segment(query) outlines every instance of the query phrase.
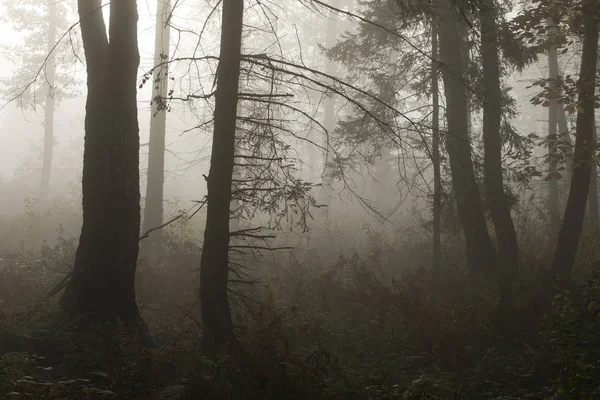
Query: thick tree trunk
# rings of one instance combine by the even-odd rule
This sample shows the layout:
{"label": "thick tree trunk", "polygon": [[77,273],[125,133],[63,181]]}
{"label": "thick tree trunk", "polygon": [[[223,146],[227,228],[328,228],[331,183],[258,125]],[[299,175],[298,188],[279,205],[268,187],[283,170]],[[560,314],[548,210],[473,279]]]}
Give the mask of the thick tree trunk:
{"label": "thick tree trunk", "polygon": [[466,241],[466,251],[469,267],[472,272],[481,274],[488,279],[495,279],[494,275],[496,268],[496,254],[487,227],[481,202],[479,190],[475,177],[471,154],[471,148],[468,134],[467,105],[466,88],[462,79],[465,75],[460,48],[460,38],[458,33],[456,15],[453,2],[449,0],[444,0],[439,9],[440,56],[444,64],[443,75],[447,108],[447,126],[448,132],[445,139],[451,169],[453,188],[456,200],[458,212]]}
{"label": "thick tree trunk", "polygon": [[[595,13],[591,12],[584,13],[584,33],[581,66],[579,78],[578,112],[577,116],[573,174],[565,213],[557,242],[552,268],[553,273],[561,278],[570,279],[584,219],[586,204],[590,186],[591,166],[593,159],[593,134],[595,122],[594,113],[595,80],[598,55],[598,24]],[[596,1],[589,1],[588,10],[596,10]]]}
{"label": "thick tree trunk", "polygon": [[55,55],[51,53],[56,43],[57,23],[57,6],[55,0],[49,0],[48,5],[48,27],[47,46],[49,57],[47,61],[45,78],[49,87],[45,101],[44,140],[42,170],[40,188],[40,203],[43,205],[47,203],[49,194],[54,144],[54,122],[55,102],[54,97],[56,70],[56,64]]}
{"label": "thick tree trunk", "polygon": [[78,5],[83,42],[86,59],[88,92],[86,106],[83,178],[83,223],[73,275],[61,299],[61,307],[72,316],[87,316],[93,321],[114,321],[119,318],[130,331],[145,330],[136,303],[134,282],[139,245],[140,223],[139,160],[139,132],[137,116],[137,73],[139,62],[139,54],[137,44],[137,9],[135,0],[124,0],[112,2],[110,8],[110,42],[107,37],[100,0],[79,0]]}
{"label": "thick tree trunk", "polygon": [[[157,0],[154,64],[155,68],[154,72],[149,144],[147,184],[145,202],[143,225],[143,231],[147,231],[163,224],[163,196],[166,122],[167,113],[164,104],[168,95],[168,68],[166,62],[169,56],[170,40],[170,28],[168,21],[171,11],[171,0]],[[161,230],[152,232],[151,247],[155,245],[161,236]]]}
{"label": "thick tree trunk", "polygon": [[223,0],[220,60],[218,69],[217,86],[215,95],[214,128],[210,170],[208,177],[207,218],[201,262],[200,281],[200,296],[204,329],[203,344],[205,348],[210,349],[215,345],[228,342],[232,339],[233,327],[228,297],[228,258],[230,234],[229,227],[232,176],[234,163],[236,123],[241,54],[241,42],[243,15],[243,0]]}
{"label": "thick tree trunk", "polygon": [[510,212],[510,205],[504,190],[502,171],[502,146],[500,132],[500,128],[502,113],[501,104],[502,100],[500,72],[497,43],[497,28],[496,21],[497,13],[493,0],[484,0],[481,6],[480,15],[482,40],[483,88],[484,92],[483,119],[484,166],[488,205],[495,225],[499,260],[503,270],[502,275],[505,290],[516,277],[518,266],[518,249],[516,233]]}
{"label": "thick tree trunk", "polygon": [[438,50],[438,29],[435,21],[432,21],[432,35],[431,39],[432,53],[431,77],[432,103],[432,152],[433,174],[434,185],[433,194],[433,270],[437,272],[441,270],[441,197],[442,193],[440,159],[440,150],[439,146],[440,142],[439,129],[439,93]]}

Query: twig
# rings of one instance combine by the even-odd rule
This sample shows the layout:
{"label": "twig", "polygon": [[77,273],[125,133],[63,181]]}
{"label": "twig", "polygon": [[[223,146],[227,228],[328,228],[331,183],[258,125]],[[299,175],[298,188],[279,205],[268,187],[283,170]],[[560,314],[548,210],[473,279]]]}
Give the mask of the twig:
{"label": "twig", "polygon": [[167,222],[157,227],[153,228],[150,229],[143,234],[139,239],[139,241],[144,240],[142,239],[148,238],[151,232],[161,229],[180,219],[184,216],[184,213],[181,213]]}

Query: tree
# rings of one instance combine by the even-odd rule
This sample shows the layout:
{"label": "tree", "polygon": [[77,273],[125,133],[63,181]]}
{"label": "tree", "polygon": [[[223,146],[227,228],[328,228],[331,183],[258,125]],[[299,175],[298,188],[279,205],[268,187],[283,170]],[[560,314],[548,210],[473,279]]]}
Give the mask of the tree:
{"label": "tree", "polygon": [[[587,209],[589,213],[589,223],[591,227],[591,231],[595,238],[600,238],[600,222],[599,211],[598,196],[597,173],[597,159],[595,157],[592,163],[591,168],[590,187],[588,197]],[[597,127],[594,123],[593,142],[595,146],[597,145]],[[594,154],[598,153],[596,147],[594,149]]]}
{"label": "tree", "polygon": [[[559,158],[558,149],[558,141],[557,120],[558,116],[556,104],[556,99],[550,99],[550,103],[548,107],[548,133],[547,137],[548,147],[548,162],[549,166],[548,183],[548,209],[550,216],[550,228],[554,238],[560,226],[559,188],[558,183],[560,175],[558,171]],[[551,79],[558,77],[558,63],[554,64],[553,60],[557,58],[557,46],[551,45],[548,51],[549,68],[549,75]]]}
{"label": "tree", "polygon": [[[335,107],[335,97],[330,94],[324,99],[323,110],[323,125],[327,131],[327,135],[334,130],[336,124]],[[325,47],[329,49],[335,46],[338,27],[338,22],[337,15],[330,9],[327,21],[325,25]],[[334,76],[336,75],[336,66],[332,61],[326,58],[324,72],[329,75]],[[318,171],[322,172],[322,162],[314,162],[311,168],[315,168]],[[337,7],[338,0],[331,1],[333,7]]]}
{"label": "tree", "polygon": [[139,131],[137,115],[137,75],[139,63],[139,54],[137,40],[137,6],[135,0],[123,0],[110,3],[109,35],[103,18],[101,0],[78,0],[78,8],[87,72],[87,93],[82,187],[83,193],[83,224],[76,255],[74,269],[61,300],[61,308],[71,316],[86,316],[85,320],[92,322],[121,320],[130,332],[141,330],[142,338],[147,338],[146,330],[137,306],[135,295],[135,277],[140,231],[139,142]]}
{"label": "tree", "polygon": [[562,94],[562,89],[560,85],[562,77],[559,71],[558,54],[558,50],[555,43],[558,35],[558,30],[556,25],[551,18],[549,24],[549,41],[550,47],[548,51],[549,75],[549,79],[551,83],[551,88],[554,93],[550,101],[549,112],[557,114],[553,118],[558,126],[557,146],[560,153],[559,158],[565,164],[566,174],[566,179],[562,181],[566,183],[566,187],[570,183],[572,171],[573,144],[571,138],[566,116],[565,108],[563,102],[558,101]]}
{"label": "tree", "polygon": [[[163,225],[163,195],[164,173],[166,116],[167,116],[166,99],[168,95],[168,62],[170,43],[170,31],[169,20],[171,13],[171,0],[157,0],[157,7],[154,62],[150,132],[148,162],[148,173],[143,222],[143,232]],[[153,235],[154,242],[160,238],[161,230],[156,230]]]}
{"label": "tree", "polygon": [[552,270],[555,275],[570,279],[584,219],[586,204],[590,186],[591,164],[594,160],[593,151],[595,116],[594,118],[596,80],[598,53],[598,14],[596,1],[587,1],[580,5],[580,10],[583,26],[583,39],[581,65],[578,83],[578,90],[576,132],[572,180],[563,221],[560,229],[552,266]]}
{"label": "tree", "polygon": [[518,266],[518,247],[516,233],[510,212],[510,203],[504,190],[502,160],[502,139],[500,133],[502,114],[502,100],[501,81],[498,50],[497,10],[493,0],[484,0],[480,6],[481,46],[483,74],[483,130],[485,185],[487,192],[487,201],[495,227],[498,246],[498,255],[500,263],[504,270],[501,276],[505,278],[501,283],[504,290],[508,291],[510,284],[515,277]]}
{"label": "tree", "polygon": [[[54,132],[53,134],[55,102],[52,93],[48,93],[45,102],[44,144],[42,173],[40,187],[40,200],[43,204],[47,202],[49,191],[54,142]],[[48,33],[47,44],[48,54],[51,54],[55,45],[57,24],[57,6],[54,0],[48,0]],[[56,80],[56,62],[54,57],[50,57],[46,66],[46,75],[49,87],[53,87]]]}
{"label": "tree", "polygon": [[[4,3],[5,13],[0,20],[13,26],[16,31],[22,33],[26,50],[19,45],[2,45],[6,59],[19,66],[19,70],[8,80],[4,83],[3,94],[11,100],[20,97],[23,105],[33,108],[42,103],[44,104],[44,132],[41,175],[39,193],[40,204],[45,204],[49,196],[54,145],[54,112],[60,101],[75,94],[75,87],[77,83],[73,78],[72,66],[76,61],[76,50],[72,42],[58,41],[57,31],[67,31],[67,17],[70,11],[66,3],[53,0],[33,0],[28,2],[9,0]],[[43,78],[39,75],[43,66]]]}
{"label": "tree", "polygon": [[439,144],[440,140],[439,123],[439,90],[438,83],[439,79],[438,68],[438,30],[435,20],[432,20],[431,27],[431,45],[432,49],[431,78],[432,106],[432,160],[434,172],[433,207],[433,267],[434,271],[439,271],[441,267],[441,206],[442,186],[440,170],[440,151]]}
{"label": "tree", "polygon": [[233,337],[233,326],[228,297],[229,245],[230,235],[229,227],[230,205],[232,198],[232,176],[234,165],[238,95],[241,55],[241,44],[243,17],[243,0],[223,0],[220,53],[215,96],[214,129],[210,168],[207,180],[207,217],[201,261],[200,278],[200,297],[204,330],[203,343],[208,350],[216,344],[228,343]]}
{"label": "tree", "polygon": [[468,264],[472,272],[479,273],[488,278],[492,278],[496,268],[496,254],[488,230],[482,207],[478,185],[475,177],[468,131],[469,122],[467,118],[467,89],[463,80],[465,69],[461,55],[456,8],[451,0],[442,1],[438,9],[440,44],[440,58],[444,65],[443,72],[443,78],[446,100],[447,133],[445,136],[446,148],[449,158],[452,177],[452,184],[456,200],[457,208],[466,241],[466,251]]}

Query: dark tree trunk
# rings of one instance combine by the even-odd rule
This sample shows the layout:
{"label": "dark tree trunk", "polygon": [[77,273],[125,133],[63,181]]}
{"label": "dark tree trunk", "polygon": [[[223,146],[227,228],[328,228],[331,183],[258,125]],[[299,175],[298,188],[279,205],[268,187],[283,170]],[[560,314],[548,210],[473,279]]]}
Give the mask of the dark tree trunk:
{"label": "dark tree trunk", "polygon": [[228,297],[228,258],[230,234],[229,227],[232,175],[234,163],[236,123],[241,53],[241,42],[243,15],[243,0],[223,0],[220,59],[218,68],[217,85],[215,96],[214,127],[210,169],[207,181],[208,190],[207,201],[207,217],[201,261],[200,282],[200,296],[204,329],[203,336],[203,346],[208,349],[233,339],[233,327]]}
{"label": "dark tree trunk", "polygon": [[496,268],[496,256],[494,247],[488,231],[481,202],[479,190],[475,177],[471,154],[471,147],[468,133],[467,106],[466,88],[463,79],[465,73],[461,55],[460,46],[461,42],[457,27],[457,20],[453,1],[445,0],[441,5],[439,11],[439,25],[440,53],[441,59],[444,64],[443,77],[446,97],[447,133],[445,137],[446,147],[449,157],[453,186],[458,212],[466,241],[466,251],[470,272],[481,274],[489,279],[494,279],[493,275]]}
{"label": "dark tree trunk", "polygon": [[516,233],[510,212],[510,205],[504,190],[502,170],[502,147],[500,131],[502,112],[502,96],[497,41],[496,9],[493,0],[484,0],[481,6],[480,15],[482,42],[481,46],[483,70],[483,88],[484,92],[483,109],[484,170],[488,204],[496,230],[499,260],[502,267],[503,287],[506,291],[516,276],[518,265],[518,249]]}
{"label": "dark tree trunk", "polygon": [[588,4],[588,12],[584,14],[584,33],[581,66],[579,78],[578,112],[577,116],[573,174],[565,213],[557,242],[552,268],[553,273],[557,276],[566,279],[570,279],[584,219],[586,204],[590,186],[591,166],[593,159],[593,136],[595,120],[594,115],[594,103],[596,70],[598,54],[598,23],[595,13],[590,11],[596,9],[596,2],[591,0]]}
{"label": "dark tree trunk", "polygon": [[438,30],[435,21],[432,21],[432,35],[431,39],[432,53],[432,63],[431,67],[432,75],[431,80],[432,102],[433,113],[432,116],[432,159],[434,176],[433,203],[433,270],[437,272],[441,267],[441,197],[442,193],[440,165],[440,150],[439,146],[440,140],[439,133],[439,93],[438,50]]}
{"label": "dark tree trunk", "polygon": [[54,122],[55,102],[54,97],[56,70],[56,64],[55,55],[51,54],[56,42],[57,6],[55,0],[49,0],[48,5],[48,21],[47,46],[49,57],[47,61],[45,78],[49,87],[48,93],[45,100],[44,141],[42,171],[40,187],[40,204],[46,204],[49,196],[51,174],[54,144]]}
{"label": "dark tree trunk", "polygon": [[85,123],[85,140],[83,174],[83,223],[73,275],[61,299],[61,307],[72,316],[89,316],[92,322],[121,320],[130,331],[145,330],[136,304],[134,282],[139,245],[140,225],[139,156],[139,133],[137,115],[137,73],[139,62],[137,42],[137,9],[135,0],[123,0],[112,2],[110,6],[110,42],[107,37],[100,0],[79,0],[78,7],[87,68],[87,84],[88,88]]}
{"label": "dark tree trunk", "polygon": [[[155,68],[153,80],[150,130],[146,194],[144,211],[143,230],[147,231],[163,224],[163,196],[165,145],[165,136],[167,112],[164,106],[168,92],[168,70],[165,57],[169,57],[170,27],[167,22],[171,12],[171,5],[170,0],[158,0],[157,5],[154,64]],[[149,242],[151,248],[156,248],[161,236],[161,229],[153,232]]]}

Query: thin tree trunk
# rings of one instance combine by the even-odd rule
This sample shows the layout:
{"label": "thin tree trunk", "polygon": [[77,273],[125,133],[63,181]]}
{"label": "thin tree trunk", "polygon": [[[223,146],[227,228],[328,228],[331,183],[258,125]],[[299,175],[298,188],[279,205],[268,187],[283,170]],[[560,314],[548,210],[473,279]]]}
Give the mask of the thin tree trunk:
{"label": "thin tree trunk", "polygon": [[[571,139],[565,112],[564,105],[553,99],[552,98],[549,112],[554,112],[558,127],[557,134],[557,155],[559,151],[561,158],[564,162],[565,177],[560,179],[562,188],[558,191],[560,200],[566,202],[566,197],[572,174],[573,160],[573,144]],[[557,49],[554,45],[548,53],[549,71],[549,78],[557,82],[561,77],[559,70]],[[557,28],[554,22],[550,21],[548,30],[552,41],[557,32]],[[559,86],[553,84],[553,89],[558,98],[562,91]]]}
{"label": "thin tree trunk", "polygon": [[110,42],[107,37],[100,0],[79,0],[78,5],[83,42],[86,60],[88,90],[86,108],[83,177],[83,224],[72,277],[61,299],[61,307],[72,316],[87,316],[93,321],[114,321],[119,318],[131,332],[142,333],[141,339],[148,339],[147,332],[140,315],[135,298],[135,275],[140,232],[139,147],[139,130],[137,116],[137,74],[139,63],[139,54],[137,44],[137,9],[135,0],[124,0],[112,2],[110,6]]}
{"label": "thin tree trunk", "polygon": [[584,33],[579,81],[578,110],[576,128],[576,136],[574,154],[574,169],[566,209],[557,243],[552,266],[552,270],[555,276],[567,279],[563,284],[570,279],[584,219],[586,203],[590,187],[591,165],[593,161],[593,134],[595,122],[594,113],[595,78],[598,55],[598,24],[595,13],[590,11],[596,10],[596,1],[589,1],[587,5],[588,12],[584,13]]}
{"label": "thin tree trunk", "polygon": [[447,0],[441,3],[439,16],[440,24],[439,38],[441,60],[444,64],[443,75],[447,108],[446,112],[448,132],[445,139],[451,170],[453,187],[456,199],[457,208],[466,241],[466,253],[470,270],[493,280],[496,267],[496,254],[488,230],[482,207],[479,190],[475,177],[471,153],[471,147],[468,134],[467,105],[466,87],[463,81],[465,74],[460,48],[460,38],[457,27],[456,15],[453,1]]}
{"label": "thin tree trunk", "polygon": [[571,179],[573,166],[573,142],[570,135],[570,130],[567,121],[564,105],[561,103],[556,105],[558,132],[560,143],[560,150],[562,153],[565,161],[566,177],[567,186]]}
{"label": "thin tree trunk", "polygon": [[[469,69],[470,65],[469,32],[469,26],[463,18],[462,16],[457,25],[460,32],[460,48],[463,66],[464,74],[463,82],[468,87],[471,86]],[[466,109],[466,117],[468,122],[467,131],[469,139],[471,139],[472,131],[472,123],[471,100],[471,94],[467,89],[467,96],[466,100],[467,104]]]}
{"label": "thin tree trunk", "polygon": [[[163,197],[165,146],[165,138],[167,111],[166,113],[165,102],[168,95],[168,66],[166,62],[169,56],[170,40],[170,27],[168,22],[171,12],[171,0],[157,0],[156,28],[155,35],[154,71],[149,144],[147,185],[146,192],[143,225],[143,231],[147,231],[163,224]],[[161,229],[152,233],[152,246],[161,238]]]}
{"label": "thin tree trunk", "polygon": [[230,235],[229,226],[232,178],[234,162],[236,122],[240,68],[243,13],[243,0],[223,0],[221,47],[215,96],[214,129],[210,169],[207,181],[208,188],[207,203],[207,218],[201,262],[200,281],[200,297],[204,329],[203,344],[205,348],[210,349],[215,345],[228,342],[233,339],[233,327],[227,291],[228,285],[228,256]]}
{"label": "thin tree trunk", "polygon": [[374,185],[375,189],[375,198],[374,198],[376,206],[384,212],[384,213],[388,211],[388,200],[390,197],[390,174],[391,170],[390,165],[391,152],[387,146],[381,149],[381,156],[378,161],[376,167],[376,184]]}
{"label": "thin tree trunk", "polygon": [[[326,130],[326,136],[321,143],[322,147],[328,150],[329,137],[335,128],[336,124],[335,109],[336,99],[331,95],[327,95],[323,101],[323,126]],[[333,11],[329,11],[328,19],[325,28],[325,47],[329,49],[335,46],[338,28],[338,17]],[[320,179],[323,172],[326,156],[323,152],[317,149],[316,153],[317,157],[312,163],[311,167],[318,172]],[[325,73],[329,75],[335,76],[336,72],[336,65],[330,60],[325,58]],[[329,204],[330,198],[325,195],[324,188],[320,186],[317,198],[320,204],[324,202]],[[331,7],[338,7],[339,0],[332,0]]]}
{"label": "thin tree trunk", "polygon": [[[597,166],[597,159],[594,159],[591,166],[590,189],[588,196],[588,205],[587,209],[592,233],[596,238],[600,238],[600,223],[598,199]],[[594,150],[593,156],[596,156],[597,152],[597,125],[594,124],[593,136]]]}
{"label": "thin tree trunk", "polygon": [[498,315],[502,325],[506,324],[506,320],[512,307],[512,285],[517,277],[519,259],[517,237],[510,211],[510,205],[504,189],[502,159],[502,145],[500,131],[502,112],[502,98],[496,21],[497,11],[493,0],[484,0],[480,6],[481,42],[484,99],[483,104],[483,129],[485,182],[487,193],[487,202],[495,226],[499,265],[502,269],[497,282],[500,292],[500,302],[498,306]]}
{"label": "thin tree trunk", "polygon": [[[548,162],[549,166],[548,183],[548,211],[550,215],[550,230],[555,241],[556,235],[560,227],[560,214],[559,197],[558,182],[559,178],[558,167],[558,138],[557,123],[556,100],[550,98],[550,104],[548,108]],[[549,77],[558,77],[558,65],[549,61]],[[548,52],[548,60],[557,59],[557,52],[556,47],[551,47]]]}
{"label": "thin tree trunk", "polygon": [[433,269],[436,272],[441,270],[441,191],[440,152],[439,145],[440,141],[439,132],[439,93],[438,52],[438,30],[435,21],[432,21],[432,35],[431,39],[432,53],[432,66],[431,64],[432,78],[431,86],[432,94],[432,158],[434,179],[433,200]]}
{"label": "thin tree trunk", "polygon": [[[335,45],[337,32],[337,15],[332,11],[330,11],[326,25],[325,34],[325,47],[329,49]],[[335,117],[334,112],[335,102],[335,98],[331,96],[327,96],[324,100],[324,127],[330,132],[335,126]],[[326,58],[325,73],[330,75],[334,75],[336,71],[335,64]],[[337,2],[333,1],[331,5],[335,8]]]}
{"label": "thin tree trunk", "polygon": [[[589,221],[592,233],[596,239],[600,239],[600,224],[598,198],[597,169],[597,160],[594,158],[594,160],[591,164],[591,168],[590,187],[588,195],[588,205],[587,209],[589,214]],[[595,147],[597,143],[597,127],[594,122],[593,135],[593,141]],[[594,147],[594,157],[597,151],[598,148]]]}
{"label": "thin tree trunk", "polygon": [[56,69],[56,61],[55,56],[52,52],[56,41],[57,7],[56,0],[48,0],[48,21],[47,46],[49,57],[46,64],[46,73],[45,77],[48,88],[48,93],[45,100],[44,138],[43,161],[40,188],[40,203],[43,205],[47,203],[49,194],[54,144],[54,122],[55,102],[54,97]]}

